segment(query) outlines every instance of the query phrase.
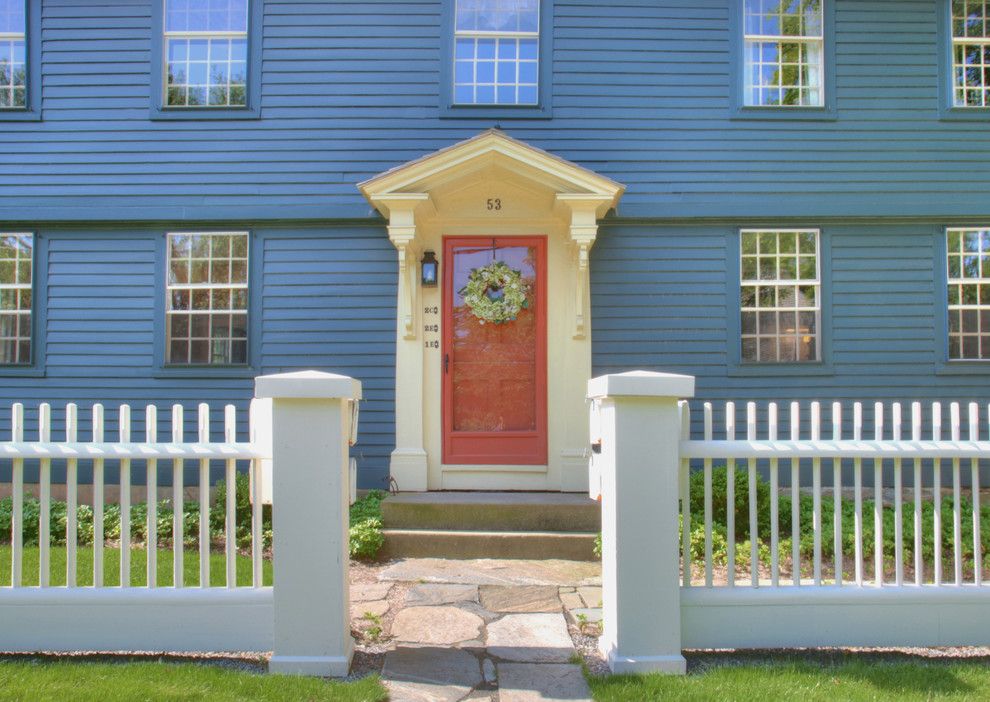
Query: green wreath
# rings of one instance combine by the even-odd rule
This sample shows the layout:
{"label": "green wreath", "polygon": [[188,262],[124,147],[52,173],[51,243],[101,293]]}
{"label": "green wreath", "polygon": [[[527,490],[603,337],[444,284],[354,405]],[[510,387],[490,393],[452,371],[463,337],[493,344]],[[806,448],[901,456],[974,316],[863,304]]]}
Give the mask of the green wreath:
{"label": "green wreath", "polygon": [[472,270],[467,283],[459,292],[465,303],[481,323],[503,324],[515,320],[522,309],[528,308],[528,287],[523,280],[520,272],[511,268],[505,262],[497,261],[486,266]]}

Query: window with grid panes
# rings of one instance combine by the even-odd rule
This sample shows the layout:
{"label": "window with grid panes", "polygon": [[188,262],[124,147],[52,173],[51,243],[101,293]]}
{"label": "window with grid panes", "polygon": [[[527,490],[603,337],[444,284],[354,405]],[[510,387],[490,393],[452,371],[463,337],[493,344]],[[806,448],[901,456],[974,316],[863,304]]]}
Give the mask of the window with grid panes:
{"label": "window with grid panes", "polygon": [[744,0],[744,38],[745,74],[744,105],[749,106],[800,107],[824,107],[824,29],[822,0]]}
{"label": "window with grid panes", "polygon": [[27,365],[31,363],[32,353],[33,235],[20,233],[14,234],[2,233],[0,237],[0,365],[6,366]]}
{"label": "window with grid panes", "polygon": [[990,107],[990,2],[970,0],[951,0],[953,104],[956,107]]}
{"label": "window with grid panes", "polygon": [[26,0],[0,0],[0,109],[23,109],[27,107],[26,18]]}
{"label": "window with grid panes", "polygon": [[990,228],[982,229],[949,229],[946,234],[947,239],[948,323],[948,356],[950,360],[990,360]]}
{"label": "window with grid panes", "polygon": [[167,107],[242,107],[247,105],[248,0],[165,0],[164,36],[165,46],[165,103]]}
{"label": "window with grid panes", "polygon": [[540,11],[539,0],[455,0],[454,104],[523,105],[536,105],[539,101],[539,31]]}
{"label": "window with grid panes", "polygon": [[741,270],[741,361],[746,362],[796,362],[820,360],[820,288],[819,232],[814,230],[744,230],[740,234]]}
{"label": "window with grid panes", "polygon": [[246,232],[218,233],[168,233],[166,309],[167,340],[166,363],[170,365],[245,365],[247,361],[248,329],[248,262],[249,236]]}

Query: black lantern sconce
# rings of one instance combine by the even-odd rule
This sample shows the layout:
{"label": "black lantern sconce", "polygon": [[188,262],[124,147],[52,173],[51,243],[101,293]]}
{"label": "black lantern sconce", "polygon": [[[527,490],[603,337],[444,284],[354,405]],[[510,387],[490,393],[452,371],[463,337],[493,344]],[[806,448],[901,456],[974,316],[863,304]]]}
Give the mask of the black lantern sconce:
{"label": "black lantern sconce", "polygon": [[438,270],[439,264],[433,251],[425,251],[421,263],[421,283],[423,287],[436,287],[438,283]]}

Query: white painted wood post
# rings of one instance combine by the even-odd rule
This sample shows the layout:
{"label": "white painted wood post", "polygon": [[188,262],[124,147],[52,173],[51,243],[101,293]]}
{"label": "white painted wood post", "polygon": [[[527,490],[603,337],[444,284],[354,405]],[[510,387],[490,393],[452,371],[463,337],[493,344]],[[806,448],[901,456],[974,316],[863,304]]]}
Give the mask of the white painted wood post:
{"label": "white painted wood post", "polygon": [[687,672],[681,646],[678,519],[680,416],[678,400],[694,396],[694,378],[689,376],[638,371],[590,379],[587,393],[600,406],[601,454],[595,458],[601,472],[602,496],[602,567],[604,631],[599,645],[613,673],[642,673],[656,671],[678,674]]}
{"label": "white painted wood post", "polygon": [[276,673],[342,677],[348,674],[353,651],[350,627],[348,575],[349,553],[349,444],[352,402],[361,398],[361,382],[349,377],[313,371],[306,371],[257,377],[255,398],[272,400],[273,508],[274,648],[268,671]]}

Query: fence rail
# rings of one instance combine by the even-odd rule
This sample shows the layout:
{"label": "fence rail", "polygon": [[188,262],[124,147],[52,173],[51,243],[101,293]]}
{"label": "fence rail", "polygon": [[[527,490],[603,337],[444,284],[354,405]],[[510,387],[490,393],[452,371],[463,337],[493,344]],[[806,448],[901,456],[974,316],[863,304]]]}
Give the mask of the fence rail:
{"label": "fence rail", "polygon": [[159,584],[158,549],[168,535],[158,533],[158,485],[160,468],[171,469],[172,498],[171,551],[173,588],[185,588],[184,563],[186,532],[184,473],[188,459],[197,462],[199,470],[198,538],[199,588],[211,587],[210,473],[212,461],[223,462],[225,495],[223,534],[226,588],[237,588],[236,479],[238,461],[248,461],[252,490],[251,525],[251,588],[263,586],[262,500],[259,495],[261,462],[272,456],[256,444],[236,441],[237,411],[232,404],[223,409],[223,441],[211,441],[211,410],[205,402],[197,407],[198,432],[194,441],[185,441],[183,406],[175,404],[171,412],[171,442],[158,441],[158,408],[149,404],[144,411],[145,436],[143,442],[132,437],[131,406],[124,404],[116,412],[118,431],[116,440],[107,440],[105,429],[106,411],[99,403],[91,408],[91,441],[79,441],[79,413],[75,403],[64,406],[64,441],[51,438],[52,407],[41,403],[37,412],[38,439],[24,439],[25,415],[22,403],[12,406],[11,441],[0,442],[0,460],[10,460],[12,509],[10,537],[11,573],[9,588],[24,587],[25,461],[38,461],[38,586],[51,587],[53,540],[61,541],[63,534],[52,537],[52,467],[65,466],[65,587],[77,587],[80,538],[78,487],[79,463],[88,462],[92,468],[92,587],[105,588],[106,506],[104,497],[106,468],[118,467],[120,495],[120,526],[115,545],[119,550],[119,585],[125,588],[132,586],[132,518],[131,486],[135,474],[142,475],[147,489],[144,549],[146,565],[145,588],[154,589]]}
{"label": "fence rail", "polygon": [[[852,404],[852,438],[843,438],[843,405],[837,402],[831,405],[831,439],[823,439],[821,403],[813,402],[803,410],[797,401],[789,405],[790,439],[779,438],[778,404],[770,403],[761,417],[754,402],[745,404],[746,440],[736,439],[736,404],[725,403],[725,439],[715,439],[712,403],[703,404],[703,440],[687,439],[692,414],[687,402],[682,402],[682,440],[680,444],[683,586],[693,586],[692,506],[701,496],[704,544],[702,562],[704,586],[714,587],[713,469],[716,461],[725,461],[725,586],[737,585],[737,545],[740,532],[746,537],[750,587],[790,585],[934,584],[983,584],[983,553],[985,549],[980,496],[980,461],[990,457],[990,440],[980,437],[980,415],[978,403],[969,403],[964,424],[961,404],[948,405],[949,439],[942,438],[943,406],[936,401],[928,409],[930,438],[923,438],[923,405],[917,402],[910,405],[910,438],[904,438],[904,409],[900,403],[872,405],[873,438],[865,439],[863,403]],[[740,496],[747,509],[748,524],[735,525]],[[763,473],[768,477],[769,506],[757,493]],[[807,554],[807,511],[802,507],[810,498],[811,542]],[[893,498],[885,497],[885,476],[893,471]],[[893,518],[893,543],[884,536],[890,511]],[[692,463],[700,461],[701,481],[691,479]],[[830,497],[831,524],[824,523],[823,506]],[[863,487],[864,468],[872,471],[873,487]],[[801,468],[810,464],[811,482],[802,484]],[[944,513],[944,489],[952,489],[948,515]],[[831,487],[823,490],[823,470],[830,468]],[[735,485],[740,464],[745,474],[745,485]],[[788,478],[789,494],[780,485],[782,468]],[[781,502],[787,507],[789,525],[781,521]],[[830,546],[831,564],[823,560],[823,546]],[[943,543],[948,537],[949,564],[944,562]],[[910,470],[911,488],[905,491],[904,472]],[[782,578],[782,560],[787,562],[790,577]],[[756,435],[761,419],[766,430],[763,438]],[[790,539],[790,548],[781,550],[781,538]],[[803,419],[811,436],[800,436]],[[943,463],[948,470],[948,486],[944,482]],[[964,470],[968,468],[968,485],[964,491]],[[769,524],[759,516],[769,509]],[[802,576],[808,570],[811,582]]]}

